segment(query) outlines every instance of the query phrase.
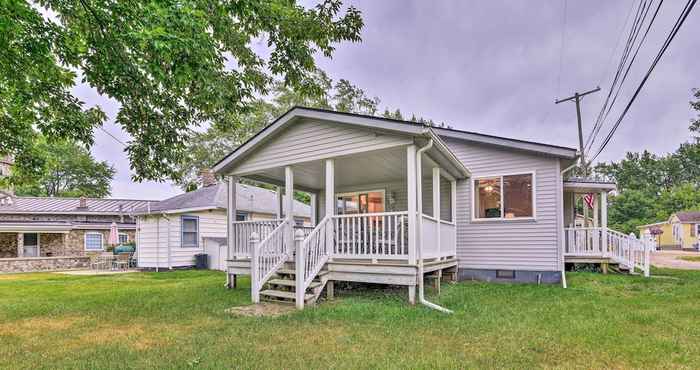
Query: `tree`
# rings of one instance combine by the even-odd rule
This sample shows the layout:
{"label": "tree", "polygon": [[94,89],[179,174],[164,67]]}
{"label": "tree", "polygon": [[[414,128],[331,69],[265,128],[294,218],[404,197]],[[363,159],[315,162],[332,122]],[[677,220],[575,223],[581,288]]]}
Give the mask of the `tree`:
{"label": "tree", "polygon": [[[106,116],[99,107],[89,107],[70,93],[78,77],[101,94],[117,101],[121,105],[115,120],[132,138],[125,149],[130,159],[134,180],[179,178],[178,168],[186,157],[187,144],[196,127],[205,123],[222,130],[229,130],[245,124],[238,119],[249,112],[257,98],[269,92],[276,76],[285,87],[309,95],[317,94],[323,89],[312,76],[316,73],[315,55],[332,56],[335,44],[345,41],[358,42],[363,24],[360,12],[352,6],[343,11],[341,0],[323,0],[310,10],[287,0],[261,0],[221,1],[187,0],[178,2],[81,0],[19,0],[0,2],[0,153],[27,158],[34,152],[31,147],[37,135],[78,142],[89,147],[93,142],[93,129],[105,121]],[[268,49],[258,54],[251,46],[263,42]]]}
{"label": "tree", "polygon": [[[58,141],[50,142],[40,135],[32,146],[32,165],[13,168],[11,175],[7,180],[14,188],[17,195],[32,196],[75,197],[83,196],[88,197],[104,197],[110,195],[110,185],[116,170],[106,162],[95,161],[88,150],[83,146],[72,141]],[[23,162],[25,158],[18,158],[18,162]]]}

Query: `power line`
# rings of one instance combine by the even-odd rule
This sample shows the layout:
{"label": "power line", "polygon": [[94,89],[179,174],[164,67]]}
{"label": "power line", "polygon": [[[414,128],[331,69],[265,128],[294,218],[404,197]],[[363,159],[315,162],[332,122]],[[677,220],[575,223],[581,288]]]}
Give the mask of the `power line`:
{"label": "power line", "polygon": [[637,97],[656,66],[677,34],[680,28],[687,18],[690,12],[695,5],[697,0],[689,0],[686,4],[667,37],[662,47],[657,54],[644,77],[637,88],[621,114],[608,134],[600,147],[590,161],[596,160],[611,140],[614,134],[618,128],[629,109]]}
{"label": "power line", "polygon": [[[627,60],[635,44],[638,35],[644,23],[653,2],[649,3],[640,1],[626,44],[619,62],[618,67],[603,105],[597,117],[594,125],[587,139],[586,146],[587,152],[592,147],[619,94],[629,71],[636,58],[636,53],[628,65]],[[622,75],[625,65],[627,65],[627,72]],[[637,53],[643,41],[638,44]],[[659,7],[664,2],[660,1]],[[649,23],[650,28],[653,21]],[[616,92],[614,96],[612,95],[614,91]]]}
{"label": "power line", "polygon": [[623,32],[626,28],[633,9],[634,9],[634,5],[635,1],[633,0],[630,7],[626,17],[624,23],[617,33],[618,33],[617,39],[607,61],[606,66],[601,75],[599,79],[599,86],[603,81],[604,79],[609,73],[612,60],[617,50],[619,45],[622,38]]}
{"label": "power line", "polygon": [[100,129],[109,136],[113,139],[118,143],[126,147],[127,145],[111,133],[109,132],[101,126],[98,126],[99,130]]}
{"label": "power line", "polygon": [[[653,15],[642,38],[638,44],[634,54],[631,59],[629,64],[628,64],[621,81],[610,104],[601,121],[601,127],[604,121],[605,122],[615,103],[616,102],[623,85],[640,50],[645,41],[648,34],[657,16],[663,2],[663,0],[659,2],[659,3]],[[645,17],[646,19],[646,12]]]}

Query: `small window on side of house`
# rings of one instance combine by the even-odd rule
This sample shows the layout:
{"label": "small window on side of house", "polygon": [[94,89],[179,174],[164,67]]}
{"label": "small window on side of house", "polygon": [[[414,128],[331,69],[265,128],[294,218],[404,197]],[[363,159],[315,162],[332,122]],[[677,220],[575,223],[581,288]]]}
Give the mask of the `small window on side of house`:
{"label": "small window on side of house", "polygon": [[99,251],[103,250],[103,234],[96,232],[89,232],[85,234],[85,239],[84,244],[85,250],[92,251]]}
{"label": "small window on side of house", "polygon": [[500,279],[515,279],[515,271],[513,270],[497,270],[496,273],[496,277]]}
{"label": "small window on side of house", "polygon": [[124,233],[119,233],[118,237],[119,241],[119,244],[124,244],[128,243],[129,239],[128,234]]}
{"label": "small window on side of house", "polygon": [[199,218],[195,216],[181,216],[181,246],[184,248],[197,248],[199,245],[198,240],[199,242]]}

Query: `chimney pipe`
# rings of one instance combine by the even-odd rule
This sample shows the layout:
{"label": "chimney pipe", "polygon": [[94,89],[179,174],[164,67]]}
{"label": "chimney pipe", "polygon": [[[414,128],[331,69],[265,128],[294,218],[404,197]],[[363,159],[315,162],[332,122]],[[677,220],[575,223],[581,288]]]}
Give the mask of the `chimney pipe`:
{"label": "chimney pipe", "polygon": [[87,209],[87,199],[83,196],[81,196],[79,200],[79,209]]}
{"label": "chimney pipe", "polygon": [[212,186],[217,184],[218,182],[214,173],[211,169],[207,168],[200,170],[200,179],[203,187],[207,187]]}

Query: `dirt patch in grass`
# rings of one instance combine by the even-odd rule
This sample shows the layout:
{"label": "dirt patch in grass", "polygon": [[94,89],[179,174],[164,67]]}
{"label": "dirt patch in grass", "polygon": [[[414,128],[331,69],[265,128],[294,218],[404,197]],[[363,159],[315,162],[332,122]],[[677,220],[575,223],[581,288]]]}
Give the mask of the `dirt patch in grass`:
{"label": "dirt patch in grass", "polygon": [[679,256],[681,257],[677,257],[677,259],[690,262],[700,262],[700,256]]}
{"label": "dirt patch in grass", "polygon": [[0,324],[0,332],[4,334],[20,336],[21,337],[34,335],[38,332],[57,331],[66,330],[72,327],[76,323],[80,321],[81,317],[57,317],[41,316],[8,323]]}
{"label": "dirt patch in grass", "polygon": [[235,316],[254,317],[275,317],[288,314],[294,311],[295,307],[291,305],[287,305],[264,302],[258,304],[242,306],[238,306],[227,309],[225,312]]}

